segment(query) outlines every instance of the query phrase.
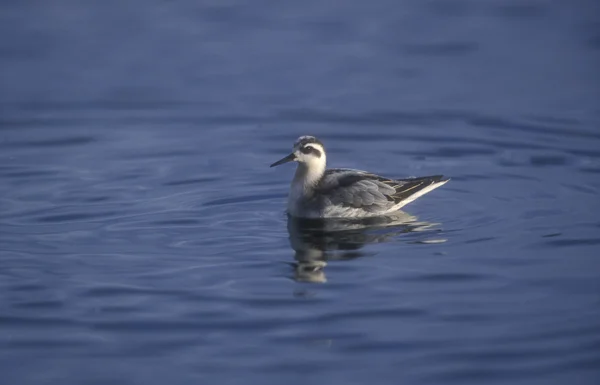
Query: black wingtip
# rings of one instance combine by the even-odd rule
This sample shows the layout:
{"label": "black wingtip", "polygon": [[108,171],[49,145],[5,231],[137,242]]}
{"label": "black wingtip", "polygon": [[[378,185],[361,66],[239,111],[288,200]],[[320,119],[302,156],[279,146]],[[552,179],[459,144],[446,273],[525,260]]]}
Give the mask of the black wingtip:
{"label": "black wingtip", "polygon": [[446,182],[450,180],[452,178],[442,175],[437,175],[430,177],[433,183],[444,182]]}
{"label": "black wingtip", "polygon": [[436,185],[447,182],[450,178],[446,178],[442,175],[433,175],[429,176],[405,179],[401,180],[403,183],[395,187],[396,193],[391,197],[397,204],[407,199],[425,189],[433,185]]}
{"label": "black wingtip", "polygon": [[430,183],[434,183],[447,181],[451,179],[450,178],[443,175],[434,175],[430,176],[420,177],[406,179],[406,180],[411,181],[426,181]]}

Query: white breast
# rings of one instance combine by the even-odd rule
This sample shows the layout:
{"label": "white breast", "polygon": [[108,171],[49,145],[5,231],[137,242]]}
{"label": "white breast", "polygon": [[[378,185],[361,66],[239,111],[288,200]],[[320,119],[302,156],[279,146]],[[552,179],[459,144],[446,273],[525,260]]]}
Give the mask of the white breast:
{"label": "white breast", "polygon": [[[312,215],[307,215],[311,213],[305,212],[307,208],[307,202],[309,198],[312,193],[309,188],[309,186],[306,186],[303,180],[294,180],[290,187],[290,192],[289,192],[287,209],[289,214],[296,217],[319,217],[318,213],[312,213]],[[308,211],[314,211],[313,209]]]}

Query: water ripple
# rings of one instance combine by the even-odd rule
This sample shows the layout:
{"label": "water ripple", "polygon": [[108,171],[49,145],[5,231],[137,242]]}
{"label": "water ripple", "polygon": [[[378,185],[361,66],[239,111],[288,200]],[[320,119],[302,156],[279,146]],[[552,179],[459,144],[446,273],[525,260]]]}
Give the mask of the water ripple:
{"label": "water ripple", "polygon": [[[69,8],[14,1],[2,16],[0,122],[0,333],[2,375],[9,383],[122,383],[165,384],[278,383],[477,384],[489,382],[527,384],[596,383],[600,343],[598,282],[600,137],[595,63],[598,50],[598,25],[582,2],[433,0],[371,4],[323,2],[247,3],[133,1],[116,7],[114,2],[69,3]],[[359,168],[394,177],[446,174],[452,182],[405,207],[406,212],[386,221],[296,223],[285,216],[286,198],[294,166],[271,170],[268,165],[289,151],[296,136],[313,133],[325,142],[330,166]]]}

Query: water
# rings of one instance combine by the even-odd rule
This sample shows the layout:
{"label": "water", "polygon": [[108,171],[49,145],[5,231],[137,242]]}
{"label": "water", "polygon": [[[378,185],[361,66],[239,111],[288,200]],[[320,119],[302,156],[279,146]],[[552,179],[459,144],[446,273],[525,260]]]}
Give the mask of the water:
{"label": "water", "polygon": [[[600,229],[599,30],[595,1],[408,1],[368,2],[210,2],[110,1],[85,4],[65,1],[3,4],[0,14],[0,367],[5,384],[301,384],[314,383],[337,384],[596,384],[600,377]],[[453,181],[404,208],[410,224],[386,228],[318,231],[287,222],[283,207],[293,166],[267,167],[286,153],[299,134],[317,134],[327,146],[331,166],[355,167],[399,177],[444,173]]]}

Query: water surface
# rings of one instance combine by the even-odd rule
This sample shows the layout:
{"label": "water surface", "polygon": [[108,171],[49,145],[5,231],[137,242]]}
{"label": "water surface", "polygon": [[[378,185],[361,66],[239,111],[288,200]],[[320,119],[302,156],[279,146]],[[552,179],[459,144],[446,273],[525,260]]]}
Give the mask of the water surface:
{"label": "water surface", "polygon": [[[593,1],[443,1],[319,2],[171,2],[133,1],[81,5],[66,1],[3,4],[0,19],[0,321],[0,369],[7,384],[249,384],[399,384],[596,384],[600,376],[600,234],[599,30]],[[288,152],[297,135],[316,134],[325,142],[331,166],[362,168],[393,177],[445,174],[453,181],[404,208],[409,223],[383,228],[318,230],[289,223],[283,208],[293,165],[271,169],[267,166]]]}

